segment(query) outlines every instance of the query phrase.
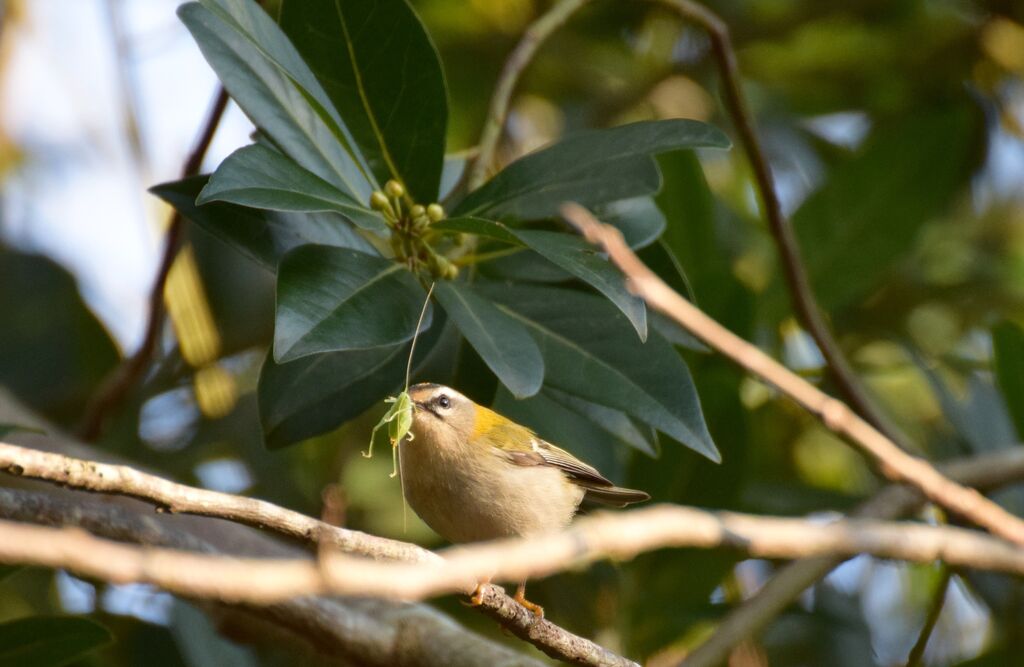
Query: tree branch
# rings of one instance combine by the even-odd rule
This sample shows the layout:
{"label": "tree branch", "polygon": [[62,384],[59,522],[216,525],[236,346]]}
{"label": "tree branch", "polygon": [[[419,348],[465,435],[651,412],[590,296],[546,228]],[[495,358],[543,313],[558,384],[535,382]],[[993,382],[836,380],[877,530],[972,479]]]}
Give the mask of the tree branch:
{"label": "tree branch", "polygon": [[501,137],[514,89],[523,71],[532,60],[539,47],[581,7],[589,0],[558,0],[549,10],[527,28],[520,41],[508,58],[493,91],[482,135],[478,145],[478,151],[467,172],[466,181],[469,190],[477,189],[486,179],[487,171],[491,166]]}
{"label": "tree branch", "polygon": [[[758,634],[769,622],[785,610],[803,592],[845,561],[842,557],[815,557],[792,562],[782,567],[756,593],[727,615],[708,638],[686,657],[681,667],[716,667],[725,662],[732,651],[743,641]],[[963,484],[985,490],[998,488],[1007,484],[1024,480],[1024,450],[1017,447],[992,454],[960,460],[941,466],[944,473]],[[884,489],[855,509],[852,515],[856,517],[886,519],[892,520],[916,512],[926,500],[920,493],[907,486],[893,485]]]}
{"label": "tree branch", "polygon": [[[124,466],[83,460],[0,442],[0,470],[12,475],[45,481],[84,491],[121,495],[148,502],[168,512],[222,518],[256,528],[266,528],[311,545],[323,542],[340,551],[376,559],[438,564],[443,561],[438,555],[415,545],[338,527],[264,501],[201,489],[177,483]],[[545,619],[539,619],[505,594],[499,586],[483,586],[479,609],[514,634],[555,658],[590,665],[626,666],[633,663],[584,638],[575,635]],[[466,592],[472,592],[476,582],[467,582]]]}
{"label": "tree branch", "polygon": [[[98,438],[110,413],[123,401],[129,390],[139,382],[157,349],[164,321],[164,291],[167,279],[177,254],[183,234],[184,218],[175,210],[171,216],[165,237],[164,250],[149,296],[149,315],[142,343],[133,355],[125,360],[104,379],[95,395],[86,408],[78,429],[78,436],[87,442]],[[197,174],[228,103],[228,93],[221,87],[197,140],[182,169],[182,179]]]}
{"label": "tree branch", "polygon": [[[218,622],[230,626],[232,635],[255,643],[276,642],[290,638],[298,640],[324,654],[360,664],[388,667],[398,664],[442,664],[460,667],[473,667],[484,664],[506,667],[542,667],[540,662],[500,644],[488,640],[458,625],[439,612],[423,605],[396,604],[388,601],[304,597],[264,607],[205,603],[203,607],[212,612]],[[0,488],[0,517],[52,526],[77,526],[114,540],[223,555],[224,549],[196,535],[176,517],[144,515],[125,507],[112,505],[108,499],[92,502],[77,496],[59,497],[52,494]],[[245,540],[245,551],[278,556],[295,552],[260,536],[259,540]],[[219,539],[227,532],[222,527],[213,527]],[[210,521],[195,520],[201,525]]]}
{"label": "tree branch", "polygon": [[955,527],[846,518],[827,524],[807,520],[706,511],[681,506],[661,505],[622,513],[600,513],[585,517],[563,532],[528,538],[513,538],[446,549],[441,562],[383,562],[329,551],[318,559],[243,558],[122,544],[94,536],[78,528],[54,528],[0,521],[0,562],[67,569],[81,575],[115,583],[148,583],[185,597],[264,606],[303,596],[328,594],[367,596],[401,600],[418,600],[447,593],[471,591],[482,578],[517,581],[546,576],[601,559],[628,560],[643,552],[667,547],[734,548],[757,558],[795,558],[816,555],[868,555],[923,563],[940,560],[952,566],[1024,575],[1024,549],[981,532]]}
{"label": "tree branch", "polygon": [[752,168],[768,226],[780,257],[784,276],[798,318],[816,343],[841,394],[854,409],[890,439],[906,449],[909,444],[900,432],[877,407],[862,385],[832,334],[815,298],[801,255],[799,244],[779,200],[771,169],[754,127],[754,123],[743,93],[737,61],[727,25],[710,9],[689,0],[658,0],[662,3],[675,9],[684,17],[696,22],[707,32],[723,86],[725,106],[736,128]]}
{"label": "tree branch", "polygon": [[640,261],[625,243],[618,229],[598,222],[586,209],[575,204],[566,204],[562,210],[564,216],[583,233],[589,241],[604,248],[612,260],[626,275],[631,291],[643,298],[650,306],[666,315],[692,334],[762,380],[774,386],[820,419],[827,428],[840,435],[874,460],[884,475],[894,482],[905,483],[917,488],[930,500],[1001,537],[1024,546],[1024,522],[973,489],[967,488],[947,478],[926,460],[911,456],[841,402],[829,396],[711,318],[676,292]]}

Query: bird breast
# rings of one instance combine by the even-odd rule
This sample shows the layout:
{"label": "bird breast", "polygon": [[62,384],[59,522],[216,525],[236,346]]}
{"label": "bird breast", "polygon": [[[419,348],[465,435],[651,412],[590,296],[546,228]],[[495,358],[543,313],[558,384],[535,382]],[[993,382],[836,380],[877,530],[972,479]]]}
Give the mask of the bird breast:
{"label": "bird breast", "polygon": [[434,446],[424,438],[403,442],[400,450],[404,492],[411,507],[434,531],[452,543],[476,541],[557,531],[568,525],[582,500],[585,490],[571,483],[559,469],[546,466],[519,466],[507,461],[499,451],[452,451]]}

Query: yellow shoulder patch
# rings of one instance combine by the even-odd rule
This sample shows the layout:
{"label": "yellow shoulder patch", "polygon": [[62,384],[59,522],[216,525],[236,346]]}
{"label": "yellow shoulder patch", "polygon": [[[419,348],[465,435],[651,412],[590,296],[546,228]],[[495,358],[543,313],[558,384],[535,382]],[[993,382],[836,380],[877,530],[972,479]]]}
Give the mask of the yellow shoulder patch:
{"label": "yellow shoulder patch", "polygon": [[488,433],[496,427],[508,422],[508,420],[492,410],[483,406],[476,405],[475,418],[472,436],[475,438]]}

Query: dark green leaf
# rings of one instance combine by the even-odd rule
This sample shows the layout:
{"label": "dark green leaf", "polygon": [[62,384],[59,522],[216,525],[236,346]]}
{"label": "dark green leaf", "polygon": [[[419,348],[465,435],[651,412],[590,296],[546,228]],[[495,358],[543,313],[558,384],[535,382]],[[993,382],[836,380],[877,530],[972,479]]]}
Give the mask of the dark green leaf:
{"label": "dark green leaf", "polygon": [[270,270],[275,272],[282,256],[293,248],[307,244],[329,245],[348,248],[371,254],[376,252],[372,245],[336,213],[291,213],[266,211],[218,202],[197,206],[194,201],[207,182],[208,176],[198,176],[157,186],[150,191],[169,203],[185,217],[213,236],[226,243]]}
{"label": "dark green leaf", "polygon": [[567,201],[575,201],[586,207],[656,193],[662,181],[651,155],[680,148],[711,147],[725,148],[729,146],[728,138],[716,128],[696,121],[675,119],[659,121],[644,121],[607,129],[586,131],[570,136],[551,146],[526,156],[508,166],[487,183],[467,196],[453,211],[453,215],[469,215],[526,220],[556,216],[561,205]]}
{"label": "dark green leaf", "polygon": [[439,224],[436,228],[470,233],[508,243],[525,245],[546,259],[598,290],[610,300],[628,317],[642,340],[647,336],[646,310],[643,301],[626,291],[624,277],[590,244],[578,236],[557,232],[511,229],[499,223],[477,218],[452,218]]}
{"label": "dark green leaf", "polygon": [[658,440],[656,431],[649,426],[639,424],[622,412],[584,400],[570,394],[550,388],[545,391],[546,395],[569,410],[582,416],[619,440],[652,456],[658,456]]}
{"label": "dark green leaf", "polygon": [[99,624],[86,618],[66,616],[36,616],[0,623],[0,667],[59,667],[111,642],[112,638],[108,630]]}
{"label": "dark green leaf", "polygon": [[517,400],[501,388],[494,399],[493,409],[503,415],[534,430],[539,436],[558,446],[566,449],[587,463],[595,467],[610,479],[621,483],[625,443],[593,422],[585,416],[569,409],[551,398],[549,388],[525,400]]}
{"label": "dark green leaf", "polygon": [[62,425],[71,425],[81,417],[82,411],[99,384],[119,361],[119,354],[109,334],[83,301],[73,276],[65,269],[48,258],[7,250],[0,244],[0,308],[3,324],[0,328],[0,383],[35,411]]}
{"label": "dark green leaf", "polygon": [[1024,439],[1024,330],[1013,322],[1003,321],[992,328],[992,338],[994,350],[994,358],[993,362],[996,378],[1013,421],[1018,437]]}
{"label": "dark green leaf", "polygon": [[[282,363],[315,353],[370,348],[403,342],[412,338],[426,295],[411,273],[402,264],[349,249],[328,246],[306,245],[289,252],[281,261],[278,280],[274,351],[275,360]],[[429,323],[430,309],[424,322]]]}
{"label": "dark green leaf", "polygon": [[635,338],[625,317],[608,303],[592,295],[565,289],[500,285],[480,285],[480,291],[526,325],[540,346],[545,364],[545,385],[595,403],[622,411],[662,431],[716,462],[719,456],[706,426],[692,379],[686,366],[674,349],[654,331],[644,344]]}
{"label": "dark green leaf", "polygon": [[544,375],[544,363],[536,343],[521,323],[496,307],[490,301],[479,296],[470,287],[450,282],[439,282],[435,288],[435,296],[448,315],[491,370],[516,398],[524,398],[537,393],[541,386]]}
{"label": "dark green leaf", "polygon": [[[330,431],[360,414],[402,386],[409,349],[407,344],[342,352],[334,352],[309,356],[284,364],[276,364],[269,353],[261,370],[258,386],[259,413],[266,447],[276,449]],[[439,321],[421,334],[417,343],[414,368],[422,364],[440,339],[443,328]]]}
{"label": "dark green leaf", "polygon": [[823,186],[809,197],[792,218],[818,300],[826,310],[840,307],[876,284],[913,243],[922,224],[944,209],[967,180],[977,157],[975,151],[980,115],[975,108],[960,106],[906,115],[900,122],[880,126],[857,155],[839,165],[827,178]]}
{"label": "dark green leaf", "polygon": [[308,212],[335,211],[360,228],[380,233],[386,232],[386,227],[380,215],[356,201],[346,193],[302,167],[281,153],[260,144],[255,144],[239,149],[222,162],[198,196],[196,204],[201,206],[210,202],[219,201],[262,209]]}
{"label": "dark green leaf", "polygon": [[616,227],[621,231],[627,244],[634,249],[646,247],[660,237],[667,227],[665,217],[652,197],[635,197],[614,202],[598,208],[594,212],[601,221]]}
{"label": "dark green leaf", "polygon": [[403,182],[415,200],[425,203],[437,201],[446,139],[447,105],[445,82],[438,55],[418,17],[405,0],[284,0],[280,23],[323,84],[328,95],[346,121],[380,181],[395,178]]}
{"label": "dark green leaf", "polygon": [[203,0],[202,4],[193,2],[182,5],[177,12],[198,44],[203,54],[235,101],[263,133],[277,146],[301,166],[349,194],[358,202],[367,202],[376,184],[351,135],[312,72],[275,22],[252,0]]}
{"label": "dark green leaf", "polygon": [[0,564],[0,583],[22,569],[22,566],[12,565],[6,565]]}

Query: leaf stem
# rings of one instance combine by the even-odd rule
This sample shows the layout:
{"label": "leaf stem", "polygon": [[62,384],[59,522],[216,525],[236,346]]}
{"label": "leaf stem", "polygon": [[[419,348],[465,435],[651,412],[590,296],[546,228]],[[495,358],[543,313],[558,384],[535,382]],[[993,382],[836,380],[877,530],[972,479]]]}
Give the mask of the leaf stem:
{"label": "leaf stem", "polygon": [[478,146],[478,151],[465,173],[465,184],[470,192],[486,181],[487,172],[493,161],[507,116],[513,92],[523,71],[532,60],[540,46],[578,10],[589,0],[558,0],[549,10],[528,27],[506,62],[493,91],[485,124]]}
{"label": "leaf stem", "polygon": [[526,249],[519,246],[513,246],[485,253],[470,254],[465,255],[453,260],[453,263],[457,266],[466,266],[481,263],[520,252]]}
{"label": "leaf stem", "polygon": [[407,364],[405,380],[404,391],[408,392],[409,385],[415,349],[421,327],[435,286],[437,282],[431,282],[419,317],[412,341]]}

